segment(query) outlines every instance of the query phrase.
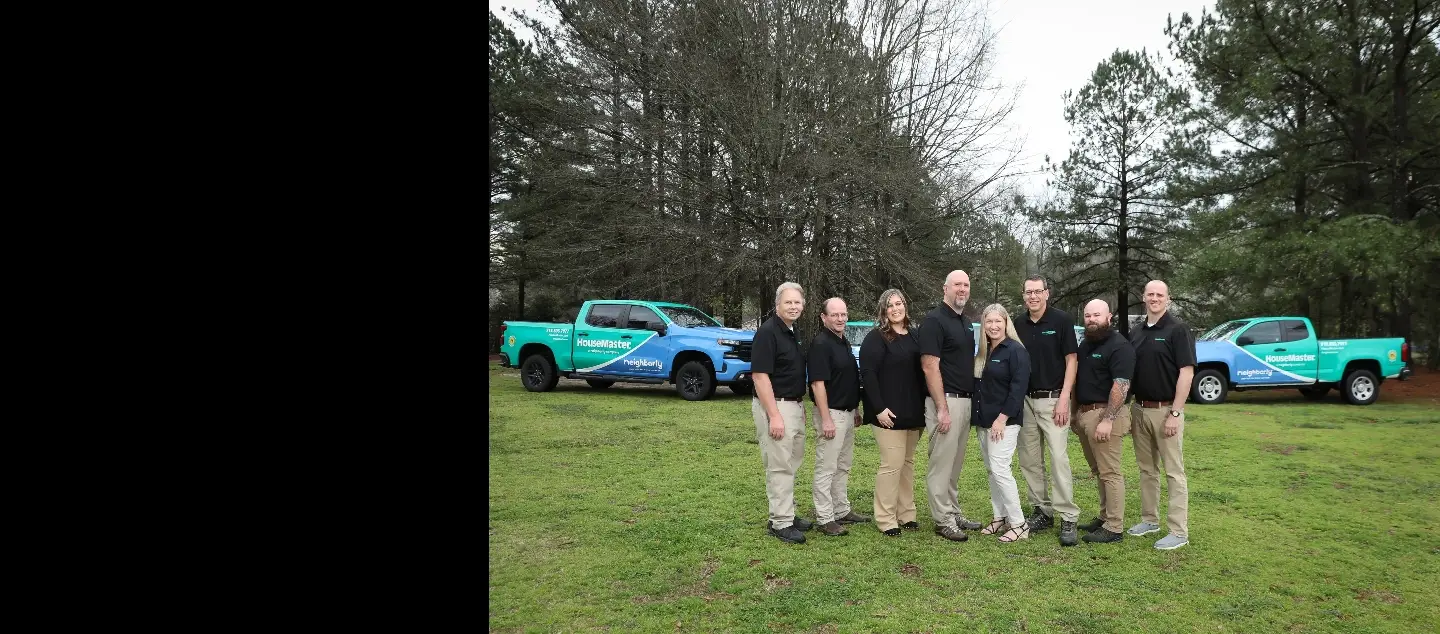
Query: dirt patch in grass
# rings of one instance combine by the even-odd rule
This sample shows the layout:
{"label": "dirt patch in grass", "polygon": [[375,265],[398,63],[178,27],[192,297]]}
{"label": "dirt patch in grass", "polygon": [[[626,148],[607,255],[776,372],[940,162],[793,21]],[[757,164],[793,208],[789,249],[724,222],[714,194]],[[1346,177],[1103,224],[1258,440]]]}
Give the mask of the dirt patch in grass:
{"label": "dirt patch in grass", "polygon": [[772,573],[765,573],[764,590],[770,592],[778,588],[789,587],[794,584],[791,580],[778,576]]}
{"label": "dirt patch in grass", "polygon": [[1403,603],[1403,598],[1399,595],[1383,590],[1361,589],[1356,592],[1356,599],[1362,601],[1378,601],[1390,604],[1396,604]]}
{"label": "dirt patch in grass", "polygon": [[915,577],[919,577],[921,573],[921,569],[918,565],[907,563],[900,567],[900,573],[905,576]]}

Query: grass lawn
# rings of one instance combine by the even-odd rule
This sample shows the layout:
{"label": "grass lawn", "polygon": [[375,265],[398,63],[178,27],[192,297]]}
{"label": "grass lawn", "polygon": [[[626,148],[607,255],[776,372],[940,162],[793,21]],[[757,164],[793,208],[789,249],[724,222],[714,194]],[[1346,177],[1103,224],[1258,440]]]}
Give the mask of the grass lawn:
{"label": "grass lawn", "polygon": [[[917,495],[922,530],[887,539],[870,524],[852,526],[848,536],[830,538],[812,530],[805,545],[788,545],[766,535],[767,504],[749,399],[720,388],[709,402],[685,402],[668,386],[622,386],[599,392],[571,380],[546,394],[525,393],[515,372],[491,365],[489,372],[489,631],[838,632],[863,631],[1070,632],[1435,632],[1440,618],[1440,413],[1433,405],[1385,402],[1365,407],[1282,398],[1236,394],[1228,405],[1187,407],[1186,456],[1190,482],[1190,546],[1164,553],[1150,547],[1163,532],[1114,544],[1059,547],[1055,528],[1008,546],[973,532],[969,542],[955,544],[933,535],[923,484],[926,437],[917,453]],[[866,427],[858,432],[849,494],[856,509],[869,516],[878,458],[872,432]],[[988,487],[973,433],[960,486],[961,504],[971,519],[989,519]],[[1076,441],[1069,448],[1083,520],[1095,514],[1098,494]],[[812,518],[813,428],[796,490],[801,515]],[[1129,438],[1126,442],[1127,526],[1139,521],[1139,482]]]}

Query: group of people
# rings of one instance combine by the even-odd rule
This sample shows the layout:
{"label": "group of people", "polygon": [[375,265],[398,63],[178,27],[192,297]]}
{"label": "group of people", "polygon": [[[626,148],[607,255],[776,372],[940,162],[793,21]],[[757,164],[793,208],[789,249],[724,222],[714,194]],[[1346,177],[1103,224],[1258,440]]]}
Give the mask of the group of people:
{"label": "group of people", "polygon": [[[978,347],[970,319],[963,312],[970,295],[969,275],[957,269],[944,279],[942,303],[915,324],[903,292],[892,288],[879,295],[874,329],[862,340],[857,368],[844,334],[849,319],[847,303],[837,296],[824,301],[820,312],[821,330],[805,349],[794,327],[806,307],[803,287],[789,281],[776,289],[776,313],[758,328],[752,344],[753,415],[765,470],[770,534],[787,543],[805,543],[804,532],[816,528],[828,536],[846,535],[848,525],[873,521],[852,509],[847,492],[856,431],[872,424],[879,456],[872,519],[885,536],[920,529],[915,501],[914,457],[923,432],[929,436],[925,484],[935,535],[961,543],[975,530],[1009,544],[1058,524],[1060,544],[1107,543],[1161,531],[1158,505],[1162,464],[1169,487],[1168,534],[1154,544],[1166,551],[1188,544],[1188,491],[1182,452],[1185,402],[1195,366],[1194,339],[1184,323],[1169,314],[1169,288],[1159,279],[1145,287],[1146,322],[1124,338],[1111,325],[1111,308],[1101,299],[1084,306],[1084,342],[1076,343],[1072,317],[1050,305],[1045,278],[1032,276],[1023,283],[1025,314],[1015,321],[1000,303],[981,309]],[[959,482],[971,427],[977,430],[980,455],[988,476],[993,518],[986,525],[966,518],[959,503]],[[1081,525],[1073,494],[1067,427],[1077,436],[1090,471],[1099,484],[1099,516]],[[814,522],[796,515],[794,477],[803,463],[808,422],[803,398],[809,390],[818,427],[813,484]],[[1141,477],[1142,522],[1124,530],[1125,481],[1121,470],[1122,438],[1131,434]],[[1011,465],[1017,453],[1033,513],[1025,516]]]}

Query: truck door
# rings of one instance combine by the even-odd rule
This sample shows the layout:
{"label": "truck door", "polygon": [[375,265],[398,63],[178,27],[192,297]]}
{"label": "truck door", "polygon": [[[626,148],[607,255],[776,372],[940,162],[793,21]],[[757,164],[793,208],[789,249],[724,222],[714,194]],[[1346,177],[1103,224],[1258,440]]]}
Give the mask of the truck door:
{"label": "truck door", "polygon": [[577,372],[598,373],[618,373],[615,362],[631,348],[633,344],[620,336],[628,334],[620,322],[628,306],[620,304],[595,303],[575,326],[573,350],[574,364]]}
{"label": "truck door", "polygon": [[1280,324],[1281,332],[1281,345],[1275,348],[1275,354],[1284,356],[1288,360],[1274,365],[1303,378],[1308,382],[1315,382],[1318,378],[1318,340],[1304,320],[1281,320]]}
{"label": "truck door", "polygon": [[1314,382],[1293,370],[1305,368],[1305,364],[1289,352],[1289,344],[1282,341],[1282,322],[1277,320],[1254,323],[1237,337],[1236,344],[1260,363],[1253,367],[1243,367],[1237,372],[1236,384],[1270,385],[1299,384]]}
{"label": "truck door", "polygon": [[617,373],[649,377],[666,377],[669,370],[668,364],[673,356],[665,344],[666,338],[659,338],[656,331],[651,327],[667,325],[665,321],[653,309],[640,305],[631,305],[623,325],[621,339],[632,344],[631,353],[617,363]]}

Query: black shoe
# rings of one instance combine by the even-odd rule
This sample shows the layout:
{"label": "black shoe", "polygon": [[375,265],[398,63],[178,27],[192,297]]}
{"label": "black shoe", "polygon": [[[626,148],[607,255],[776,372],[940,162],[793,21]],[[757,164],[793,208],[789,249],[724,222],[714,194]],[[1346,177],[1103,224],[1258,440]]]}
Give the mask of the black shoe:
{"label": "black shoe", "polygon": [[1101,527],[1085,535],[1082,539],[1087,542],[1092,543],[1109,543],[1122,541],[1124,536],[1122,533],[1114,532],[1109,531]]}
{"label": "black shoe", "polygon": [[959,528],[966,530],[978,530],[982,528],[982,523],[971,521],[963,517],[958,517],[956,523]]}
{"label": "black shoe", "polygon": [[1059,541],[1062,546],[1073,546],[1077,544],[1077,529],[1076,522],[1062,520],[1061,527],[1059,534]]}
{"label": "black shoe", "polygon": [[920,526],[918,521],[912,521],[901,524],[901,527],[908,530],[918,530]]}
{"label": "black shoe", "polygon": [[902,530],[899,528],[894,528],[882,531],[883,534],[890,537],[897,537],[902,534]]}
{"label": "black shoe", "polygon": [[793,520],[792,526],[803,532],[811,530],[814,526],[813,522],[804,518],[796,516]]}
{"label": "black shoe", "polygon": [[806,542],[804,534],[798,530],[793,526],[780,529],[774,529],[773,527],[768,529],[769,534],[779,539],[788,543],[802,544]]}
{"label": "black shoe", "polygon": [[1045,514],[1039,506],[1035,506],[1033,515],[1026,520],[1029,525],[1032,532],[1045,530],[1053,526],[1054,521],[1052,517]]}
{"label": "black shoe", "polygon": [[1092,532],[1100,528],[1104,523],[1102,519],[1097,517],[1083,524],[1080,524],[1076,527],[1081,531]]}
{"label": "black shoe", "polygon": [[842,524],[868,523],[873,520],[868,516],[856,513],[852,510],[844,516],[835,520]]}

